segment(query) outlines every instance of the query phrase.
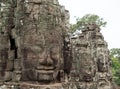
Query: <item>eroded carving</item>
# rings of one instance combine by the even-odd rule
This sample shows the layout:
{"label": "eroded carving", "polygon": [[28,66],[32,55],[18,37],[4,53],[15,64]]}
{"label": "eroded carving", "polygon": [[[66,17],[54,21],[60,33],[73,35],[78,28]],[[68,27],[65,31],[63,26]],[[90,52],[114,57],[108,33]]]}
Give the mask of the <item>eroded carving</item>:
{"label": "eroded carving", "polygon": [[69,21],[69,11],[65,10],[64,6],[60,6],[57,0],[2,0],[0,3],[0,13],[1,11],[0,18],[0,57],[0,88],[18,89],[112,89],[112,84],[111,61],[109,57],[109,52],[107,47],[107,43],[104,40],[104,38],[100,32],[100,27],[93,23],[87,24],[80,34],[76,38],[72,38],[68,35],[67,30],[68,32],[70,26]]}

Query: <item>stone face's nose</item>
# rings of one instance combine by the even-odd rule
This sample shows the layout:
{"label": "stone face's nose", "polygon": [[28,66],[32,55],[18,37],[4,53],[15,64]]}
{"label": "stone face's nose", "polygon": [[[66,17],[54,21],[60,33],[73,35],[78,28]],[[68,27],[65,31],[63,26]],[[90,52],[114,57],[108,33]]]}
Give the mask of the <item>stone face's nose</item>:
{"label": "stone face's nose", "polygon": [[44,63],[48,66],[52,65],[53,64],[53,60],[51,58],[49,53],[47,56],[46,54],[45,62],[47,63]]}
{"label": "stone face's nose", "polygon": [[105,64],[104,63],[103,68],[106,72],[107,68],[107,65]]}
{"label": "stone face's nose", "polygon": [[103,67],[104,68],[106,68],[106,64],[104,62]]}
{"label": "stone face's nose", "polygon": [[49,66],[53,65],[53,60],[51,58],[50,53],[46,52],[42,55],[44,55],[42,59],[39,60],[40,65]]}
{"label": "stone face's nose", "polygon": [[89,71],[85,72],[89,75],[91,74],[91,71]]}

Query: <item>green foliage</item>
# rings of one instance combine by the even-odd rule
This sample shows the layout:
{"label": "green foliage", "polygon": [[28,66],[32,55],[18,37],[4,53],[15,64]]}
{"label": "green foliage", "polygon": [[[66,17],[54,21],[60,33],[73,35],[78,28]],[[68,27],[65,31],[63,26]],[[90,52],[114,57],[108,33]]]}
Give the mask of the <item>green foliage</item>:
{"label": "green foliage", "polygon": [[114,48],[110,50],[110,56],[112,60],[112,67],[113,77],[115,81],[119,86],[120,84],[120,49],[116,48]]}
{"label": "green foliage", "polygon": [[104,18],[101,18],[97,15],[92,14],[88,14],[86,15],[81,18],[77,18],[76,20],[76,24],[71,24],[71,32],[73,32],[77,30],[82,30],[86,24],[90,23],[94,23],[100,27],[105,27],[107,23],[107,22],[102,19]]}
{"label": "green foliage", "polygon": [[111,57],[114,56],[118,58],[120,57],[120,48],[114,48],[110,50],[110,55]]}

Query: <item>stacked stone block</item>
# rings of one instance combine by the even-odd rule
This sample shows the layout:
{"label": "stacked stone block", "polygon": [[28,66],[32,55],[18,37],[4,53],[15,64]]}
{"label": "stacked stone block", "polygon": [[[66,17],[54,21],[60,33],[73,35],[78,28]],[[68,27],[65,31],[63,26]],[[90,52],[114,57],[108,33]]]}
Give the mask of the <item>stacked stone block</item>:
{"label": "stacked stone block", "polygon": [[111,61],[109,57],[109,52],[107,47],[107,43],[104,40],[104,38],[100,32],[100,28],[94,24],[87,24],[81,34],[75,39],[71,39],[68,33],[70,28],[69,19],[69,11],[65,10],[65,7],[60,5],[59,4],[58,0],[1,0],[0,3],[0,88],[3,89],[113,89],[112,84]]}
{"label": "stacked stone block", "polygon": [[77,54],[74,56],[74,60],[78,66],[76,66],[78,72],[74,73],[78,76],[74,76],[78,78],[80,83],[78,84],[81,89],[113,89],[113,84],[111,68],[111,60],[109,56],[109,51],[107,46],[107,42],[105,41],[103,36],[100,31],[100,29],[96,24],[92,23],[91,24],[87,24],[84,29],[83,29],[81,34],[74,40],[76,40],[74,44],[73,45],[74,54]]}

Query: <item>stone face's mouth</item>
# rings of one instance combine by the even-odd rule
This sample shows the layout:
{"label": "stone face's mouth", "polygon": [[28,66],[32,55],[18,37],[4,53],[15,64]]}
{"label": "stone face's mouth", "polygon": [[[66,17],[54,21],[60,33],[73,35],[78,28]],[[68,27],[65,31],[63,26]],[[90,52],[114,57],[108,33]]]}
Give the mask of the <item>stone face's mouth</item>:
{"label": "stone face's mouth", "polygon": [[56,69],[52,66],[39,66],[37,67],[36,67],[35,71],[37,76],[37,80],[40,82],[45,81],[45,82],[50,81],[48,82],[53,81],[54,69]]}
{"label": "stone face's mouth", "polygon": [[52,70],[36,70],[37,73],[42,74],[53,74],[55,72]]}
{"label": "stone face's mouth", "polygon": [[84,77],[83,77],[86,82],[88,82],[92,81],[92,76],[88,75],[84,75]]}
{"label": "stone face's mouth", "polygon": [[54,70],[52,70],[49,68],[44,68],[46,69],[42,69],[36,70],[37,78],[38,81],[40,82],[44,81],[46,82],[49,81],[47,82],[53,81],[53,78]]}
{"label": "stone face's mouth", "polygon": [[109,82],[105,79],[99,79],[99,81],[98,85],[102,87],[107,86],[109,86]]}
{"label": "stone face's mouth", "polygon": [[46,71],[50,70],[54,70],[54,67],[50,66],[52,67],[48,66],[40,66],[35,69],[37,70],[46,70]]}

